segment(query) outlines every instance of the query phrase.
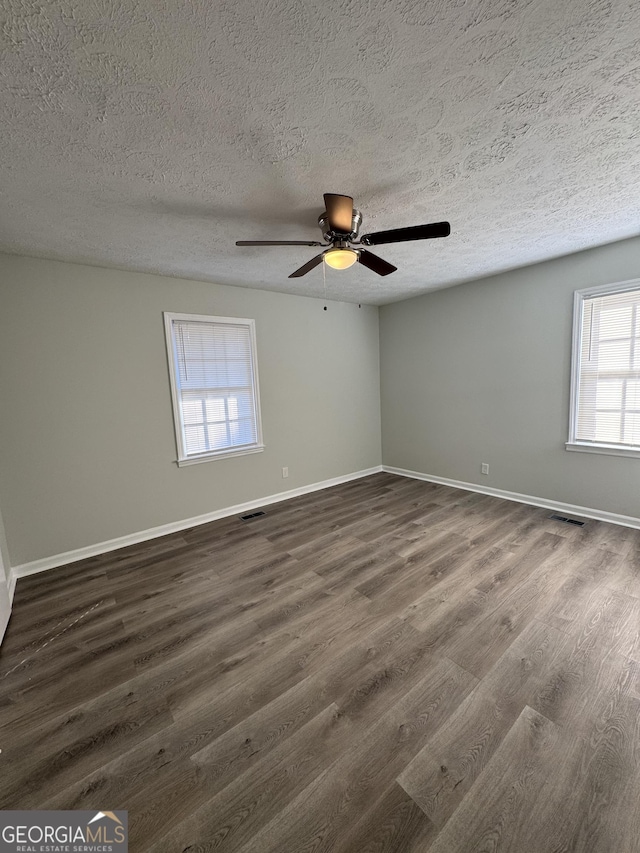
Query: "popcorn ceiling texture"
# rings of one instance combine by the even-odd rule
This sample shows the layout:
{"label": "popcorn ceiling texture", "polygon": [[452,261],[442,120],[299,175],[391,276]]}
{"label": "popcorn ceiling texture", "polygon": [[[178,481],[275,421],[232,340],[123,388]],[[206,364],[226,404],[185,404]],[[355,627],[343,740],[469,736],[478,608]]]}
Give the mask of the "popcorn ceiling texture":
{"label": "popcorn ceiling texture", "polygon": [[635,0],[339,0],[57,0],[0,0],[0,250],[315,296],[324,294],[322,266],[297,281],[286,277],[317,251],[306,247],[235,248],[236,239],[322,239],[316,224],[325,191],[352,194],[364,216],[363,232],[449,219],[453,234],[445,240],[377,247],[376,252],[400,268],[385,279],[358,265],[343,273],[327,269],[326,288],[331,298],[380,304],[472,278],[638,234],[640,217],[637,177],[640,170],[640,11]]}

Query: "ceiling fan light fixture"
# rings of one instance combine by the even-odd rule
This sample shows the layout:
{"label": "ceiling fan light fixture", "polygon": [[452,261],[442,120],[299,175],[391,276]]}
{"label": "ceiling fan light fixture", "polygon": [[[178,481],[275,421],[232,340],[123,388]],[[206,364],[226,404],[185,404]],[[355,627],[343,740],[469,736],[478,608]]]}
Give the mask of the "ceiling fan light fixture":
{"label": "ceiling fan light fixture", "polygon": [[340,270],[350,268],[358,259],[358,252],[350,248],[333,248],[324,253],[324,261],[332,268]]}
{"label": "ceiling fan light fixture", "polygon": [[[324,193],[325,210],[317,220],[325,242],[311,241],[271,240],[265,241],[236,241],[237,246],[292,246],[301,245],[327,247],[326,250],[316,255],[289,275],[289,278],[297,278],[305,275],[324,262],[331,267],[338,270],[348,269],[357,262],[378,275],[385,276],[395,272],[398,268],[361,246],[372,246],[389,243],[399,243],[448,236],[451,230],[449,222],[440,222],[369,233],[358,238],[362,217],[360,211],[353,207],[353,197],[332,193]],[[355,249],[351,247],[352,242],[360,248]]]}

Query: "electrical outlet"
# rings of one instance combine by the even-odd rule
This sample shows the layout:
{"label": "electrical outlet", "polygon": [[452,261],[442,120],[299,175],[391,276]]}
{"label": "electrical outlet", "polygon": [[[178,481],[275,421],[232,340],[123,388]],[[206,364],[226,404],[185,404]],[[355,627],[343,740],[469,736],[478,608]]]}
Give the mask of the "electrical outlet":
{"label": "electrical outlet", "polygon": [[288,478],[289,474],[288,467],[283,467],[282,470],[282,477],[284,478]]}
{"label": "electrical outlet", "polygon": [[484,476],[489,474],[489,464],[487,463],[481,463],[481,472]]}

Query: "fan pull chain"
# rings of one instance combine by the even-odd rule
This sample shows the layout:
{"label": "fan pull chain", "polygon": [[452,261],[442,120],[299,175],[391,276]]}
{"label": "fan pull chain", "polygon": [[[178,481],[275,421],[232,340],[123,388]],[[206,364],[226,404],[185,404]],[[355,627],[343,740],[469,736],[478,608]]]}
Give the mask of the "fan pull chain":
{"label": "fan pull chain", "polygon": [[[327,297],[326,292],[326,265],[323,259],[322,263],[323,279],[323,286],[324,300],[326,304]],[[324,309],[326,312],[327,308],[327,305],[325,304]]]}

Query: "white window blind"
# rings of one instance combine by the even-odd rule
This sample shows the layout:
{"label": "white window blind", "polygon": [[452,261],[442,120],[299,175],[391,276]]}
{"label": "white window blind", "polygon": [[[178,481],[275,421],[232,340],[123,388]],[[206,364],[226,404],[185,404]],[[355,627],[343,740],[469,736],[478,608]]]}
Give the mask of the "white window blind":
{"label": "white window blind", "polygon": [[631,289],[620,289],[623,285],[612,286],[610,293],[599,288],[597,292],[582,291],[577,294],[574,343],[573,407],[570,443],[640,451],[640,281]]}
{"label": "white window blind", "polygon": [[255,328],[252,320],[185,315],[165,314],[179,461],[194,461],[262,449],[255,351]]}

